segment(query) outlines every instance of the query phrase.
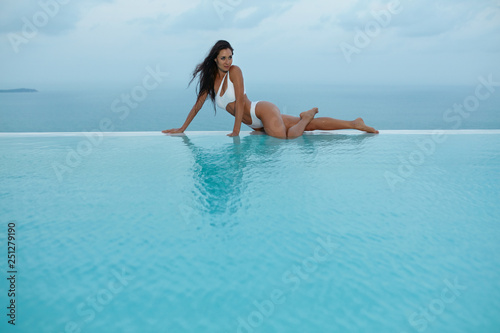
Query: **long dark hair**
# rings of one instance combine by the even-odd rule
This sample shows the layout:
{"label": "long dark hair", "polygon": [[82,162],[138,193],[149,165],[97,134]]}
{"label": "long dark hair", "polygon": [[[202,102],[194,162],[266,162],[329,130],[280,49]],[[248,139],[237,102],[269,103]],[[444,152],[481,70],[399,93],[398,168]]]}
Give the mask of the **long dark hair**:
{"label": "long dark hair", "polygon": [[234,50],[230,44],[230,43],[224,40],[219,40],[212,48],[207,56],[204,61],[197,65],[194,71],[193,70],[192,78],[189,84],[191,84],[196,77],[199,76],[199,81],[198,85],[197,94],[198,98],[207,91],[214,105],[215,110],[215,101],[216,93],[214,89],[215,78],[217,73],[217,66],[215,60],[219,54],[220,51],[226,49],[230,49],[234,54]]}

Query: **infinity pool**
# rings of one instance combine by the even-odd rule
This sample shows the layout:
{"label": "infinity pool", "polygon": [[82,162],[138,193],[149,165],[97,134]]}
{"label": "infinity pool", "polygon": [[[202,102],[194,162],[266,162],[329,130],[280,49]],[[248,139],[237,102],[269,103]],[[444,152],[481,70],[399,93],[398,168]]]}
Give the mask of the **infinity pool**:
{"label": "infinity pool", "polygon": [[[7,323],[8,279],[1,278],[2,332],[243,332],[496,332],[500,331],[500,131],[452,131],[437,133],[430,131],[383,131],[379,136],[351,132],[321,133],[287,141],[245,133],[234,139],[217,132],[193,132],[180,136],[166,136],[156,133],[93,133],[0,134],[1,249],[6,253],[7,223],[16,223],[16,327]],[[7,277],[7,261],[4,255],[2,274]]]}

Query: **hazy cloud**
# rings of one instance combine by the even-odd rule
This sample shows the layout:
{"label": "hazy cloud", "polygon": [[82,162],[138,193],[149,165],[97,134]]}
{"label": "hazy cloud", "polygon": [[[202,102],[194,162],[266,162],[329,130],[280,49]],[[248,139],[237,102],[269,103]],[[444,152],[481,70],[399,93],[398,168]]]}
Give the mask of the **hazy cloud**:
{"label": "hazy cloud", "polygon": [[398,27],[405,31],[408,35],[434,35],[442,33],[457,26],[465,24],[474,14],[480,11],[484,8],[487,1],[475,2],[467,1],[467,5],[462,1],[443,0],[427,1],[399,0],[381,1],[366,0],[362,1],[352,2],[352,6],[347,10],[337,16],[337,24],[347,31],[353,31],[358,28],[363,27],[368,22],[374,20],[374,14],[388,11],[391,3],[401,12],[392,16],[391,23],[389,28],[394,28]]}
{"label": "hazy cloud", "polygon": [[292,7],[294,3],[300,2],[300,0],[275,2],[263,0],[248,1],[242,0],[238,1],[216,0],[203,0],[198,7],[194,8],[175,19],[171,26],[169,27],[169,31],[186,30],[190,31],[192,30],[215,31],[223,29],[247,29],[257,27],[262,21],[280,14]]}
{"label": "hazy cloud", "polygon": [[213,43],[219,39],[229,40],[237,50],[235,61],[245,67],[246,76],[287,81],[292,67],[297,80],[332,82],[370,82],[384,80],[390,82],[437,82],[463,82],[487,70],[500,76],[497,59],[500,55],[500,0],[400,0],[401,11],[391,17],[390,24],[382,28],[352,55],[351,63],[347,62],[340,45],[345,42],[355,46],[355,35],[374,19],[373,13],[387,10],[390,3],[397,0],[349,0],[341,1],[319,0],[146,0],[105,0],[69,1],[51,9],[57,12],[39,32],[19,42],[17,54],[8,35],[21,34],[25,20],[32,20],[37,13],[50,10],[48,6],[62,0],[0,0],[0,82],[56,82],[77,82],[107,79],[122,82],[130,80],[147,65],[163,64],[171,74],[171,78],[187,78],[197,62],[201,60]]}
{"label": "hazy cloud", "polygon": [[36,25],[37,21],[44,22],[44,18],[48,18],[47,24],[44,24],[43,29],[40,29],[40,33],[49,34],[58,34],[73,30],[86,11],[95,6],[105,3],[110,3],[114,0],[90,0],[84,1],[36,0],[26,0],[22,1],[10,0],[2,0],[0,3],[0,33],[17,33],[21,32],[26,23],[26,20]]}

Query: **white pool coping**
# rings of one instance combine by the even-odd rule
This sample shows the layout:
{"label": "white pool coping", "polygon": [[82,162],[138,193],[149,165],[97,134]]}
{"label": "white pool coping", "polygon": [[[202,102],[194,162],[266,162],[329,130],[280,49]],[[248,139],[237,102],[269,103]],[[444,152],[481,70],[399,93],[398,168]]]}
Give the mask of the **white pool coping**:
{"label": "white pool coping", "polygon": [[[101,134],[106,137],[140,137],[169,136],[157,131],[140,132],[135,132],[4,132],[0,133],[0,138],[25,137],[77,137]],[[380,130],[379,135],[431,135],[436,134],[459,135],[500,135],[500,129],[465,129],[461,130]],[[304,135],[374,135],[354,130],[337,130],[335,131],[323,131],[305,132]],[[183,134],[176,134],[171,136],[193,135],[197,136],[201,135],[206,136],[218,136],[227,135],[230,131],[187,131]],[[250,135],[251,131],[241,131],[239,135],[243,136]]]}

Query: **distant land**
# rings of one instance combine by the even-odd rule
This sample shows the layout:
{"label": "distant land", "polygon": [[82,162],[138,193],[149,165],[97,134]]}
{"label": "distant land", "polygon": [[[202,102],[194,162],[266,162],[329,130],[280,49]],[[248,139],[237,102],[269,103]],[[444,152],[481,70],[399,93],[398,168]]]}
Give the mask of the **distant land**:
{"label": "distant land", "polygon": [[1,90],[0,89],[0,93],[28,93],[39,92],[35,89],[33,89],[19,88],[19,89]]}

